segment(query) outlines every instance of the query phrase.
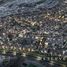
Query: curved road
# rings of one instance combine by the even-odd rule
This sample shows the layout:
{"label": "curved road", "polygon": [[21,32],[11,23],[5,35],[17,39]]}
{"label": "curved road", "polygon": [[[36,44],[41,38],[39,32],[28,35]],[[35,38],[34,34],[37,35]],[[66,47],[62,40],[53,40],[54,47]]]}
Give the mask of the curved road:
{"label": "curved road", "polygon": [[[24,9],[30,8],[29,9],[31,10],[32,7],[32,10],[35,10],[39,8],[48,8],[46,9],[52,8],[58,4],[60,2],[57,0],[45,0],[47,1],[43,0],[42,1],[40,0],[13,0],[15,1],[10,2],[12,1],[8,2],[3,3],[5,4],[0,5],[0,17],[2,17],[13,14],[17,14],[19,9],[20,9],[19,4],[22,8],[21,9],[23,14]],[[18,3],[18,1],[19,1],[19,2]]]}

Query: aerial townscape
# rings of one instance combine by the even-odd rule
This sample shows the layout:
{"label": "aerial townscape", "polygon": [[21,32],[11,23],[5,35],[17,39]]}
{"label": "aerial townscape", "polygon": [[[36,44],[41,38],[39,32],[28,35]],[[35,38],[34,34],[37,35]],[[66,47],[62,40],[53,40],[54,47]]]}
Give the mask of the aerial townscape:
{"label": "aerial townscape", "polygon": [[67,0],[0,0],[0,67],[67,67]]}

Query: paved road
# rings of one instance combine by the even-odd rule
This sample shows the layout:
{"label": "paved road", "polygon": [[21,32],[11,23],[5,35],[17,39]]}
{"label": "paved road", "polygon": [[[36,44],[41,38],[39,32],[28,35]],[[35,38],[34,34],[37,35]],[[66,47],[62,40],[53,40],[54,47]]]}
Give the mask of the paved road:
{"label": "paved road", "polygon": [[[1,5],[3,6],[0,5],[0,17],[2,17],[13,14],[17,14],[19,9],[20,9],[19,6],[20,4],[22,7],[21,11],[22,9],[22,13],[26,8],[27,10],[27,8],[31,10],[31,6],[34,11],[34,7],[35,9],[35,10],[39,8],[39,7],[43,8],[41,7],[47,8],[48,8],[48,9],[53,7],[59,3],[58,0],[47,0],[40,3],[38,2],[41,0],[31,0],[33,1],[29,0],[19,0],[21,1],[17,0],[13,0],[15,1],[10,2],[12,1],[8,2],[5,3]],[[19,2],[18,3],[18,1],[19,1]],[[32,3],[32,4],[31,5],[31,3]],[[38,5],[38,3],[39,3],[39,4]]]}
{"label": "paved road", "polygon": [[39,67],[46,67],[41,64],[35,61],[30,60],[26,60],[25,63],[29,64],[33,64]]}

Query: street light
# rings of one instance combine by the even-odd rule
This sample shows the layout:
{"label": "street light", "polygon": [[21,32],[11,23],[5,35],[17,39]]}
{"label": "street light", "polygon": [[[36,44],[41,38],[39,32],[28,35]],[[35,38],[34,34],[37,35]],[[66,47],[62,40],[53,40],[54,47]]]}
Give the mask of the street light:
{"label": "street light", "polygon": [[15,51],[13,51],[13,55],[16,55],[17,52]]}
{"label": "street light", "polygon": [[25,57],[26,57],[26,53],[23,53],[22,56]]}
{"label": "street light", "polygon": [[29,53],[31,50],[29,47],[28,49]]}
{"label": "street light", "polygon": [[19,51],[20,50],[23,48],[19,47]]}
{"label": "street light", "polygon": [[41,60],[42,58],[43,57],[37,56],[37,60]]}
{"label": "street light", "polygon": [[5,46],[2,46],[3,49],[5,49]]}
{"label": "street light", "polygon": [[25,50],[24,46],[23,49],[24,50]]}
{"label": "street light", "polygon": [[32,53],[34,50],[35,49],[31,49]]}
{"label": "street light", "polygon": [[13,46],[12,46],[9,48],[13,49]]}

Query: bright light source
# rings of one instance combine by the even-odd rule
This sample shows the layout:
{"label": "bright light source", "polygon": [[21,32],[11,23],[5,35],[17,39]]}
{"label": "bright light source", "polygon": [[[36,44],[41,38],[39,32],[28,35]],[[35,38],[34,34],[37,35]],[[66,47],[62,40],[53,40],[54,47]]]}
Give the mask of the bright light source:
{"label": "bright light source", "polygon": [[28,51],[30,51],[30,48],[28,48]]}
{"label": "bright light source", "polygon": [[58,17],[61,18],[61,16]]}
{"label": "bright light source", "polygon": [[14,51],[16,48],[17,47],[14,47]]}
{"label": "bright light source", "polygon": [[43,50],[41,50],[41,53],[43,53]]}
{"label": "bright light source", "polygon": [[23,37],[23,34],[21,33],[20,32],[19,37]]}
{"label": "bright light source", "polygon": [[2,34],[5,35],[5,33]]}
{"label": "bright light source", "polygon": [[40,37],[36,36],[35,39],[38,39]]}
{"label": "bright light source", "polygon": [[32,24],[33,27],[36,23],[37,22],[35,22],[30,23]]}
{"label": "bright light source", "polygon": [[43,33],[48,34],[50,33],[45,31],[45,32]]}
{"label": "bright light source", "polygon": [[45,51],[44,49],[44,53],[47,53],[46,49]]}
{"label": "bright light source", "polygon": [[25,48],[22,49],[25,50]]}
{"label": "bright light source", "polygon": [[64,16],[62,16],[62,19],[64,19]]}
{"label": "bright light source", "polygon": [[48,42],[45,42],[45,45],[48,46]]}
{"label": "bright light source", "polygon": [[32,53],[34,50],[35,49],[31,49]]}
{"label": "bright light source", "polygon": [[26,53],[23,53],[22,56],[25,57],[26,57]]}
{"label": "bright light source", "polygon": [[20,50],[23,48],[19,47],[19,51]]}
{"label": "bright light source", "polygon": [[47,13],[48,16],[51,14]]}
{"label": "bright light source", "polygon": [[13,51],[13,55],[16,55],[16,51]]}
{"label": "bright light source", "polygon": [[26,32],[26,30],[23,30],[24,35]]}
{"label": "bright light source", "polygon": [[37,60],[41,60],[43,58],[38,56],[37,55]]}
{"label": "bright light source", "polygon": [[45,42],[45,48],[49,47],[48,46],[48,42]]}
{"label": "bright light source", "polygon": [[65,51],[63,51],[63,54],[65,54]]}
{"label": "bright light source", "polygon": [[13,49],[13,46],[12,46],[9,48]]}

